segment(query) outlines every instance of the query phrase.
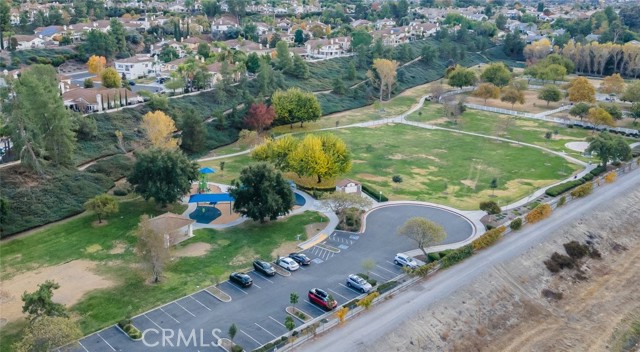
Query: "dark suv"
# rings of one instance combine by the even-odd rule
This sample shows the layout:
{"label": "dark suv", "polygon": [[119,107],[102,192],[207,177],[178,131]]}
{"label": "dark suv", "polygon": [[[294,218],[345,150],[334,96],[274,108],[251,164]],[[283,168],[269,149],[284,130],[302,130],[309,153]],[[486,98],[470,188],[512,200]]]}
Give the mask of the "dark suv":
{"label": "dark suv", "polygon": [[326,292],[318,288],[314,288],[308,291],[308,299],[313,303],[322,307],[326,310],[331,310],[337,307],[337,301],[331,296]]}
{"label": "dark suv", "polygon": [[239,272],[235,272],[230,275],[229,279],[230,281],[239,285],[243,287],[250,287],[252,284],[252,278],[248,275],[244,273]]}
{"label": "dark suv", "polygon": [[298,264],[303,265],[309,265],[311,261],[305,254],[301,253],[293,253],[289,254],[289,257],[296,261]]}
{"label": "dark suv", "polygon": [[275,276],[276,272],[272,265],[270,263],[260,260],[254,260],[253,265],[254,269],[258,272],[260,272],[268,276]]}

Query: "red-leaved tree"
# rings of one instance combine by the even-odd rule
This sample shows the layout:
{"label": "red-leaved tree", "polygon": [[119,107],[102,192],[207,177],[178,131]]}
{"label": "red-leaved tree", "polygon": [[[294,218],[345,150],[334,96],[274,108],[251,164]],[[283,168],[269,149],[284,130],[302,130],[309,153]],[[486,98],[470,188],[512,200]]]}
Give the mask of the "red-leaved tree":
{"label": "red-leaved tree", "polygon": [[244,119],[244,124],[248,129],[257,131],[259,133],[271,125],[275,117],[275,112],[274,108],[263,103],[257,103],[251,105]]}

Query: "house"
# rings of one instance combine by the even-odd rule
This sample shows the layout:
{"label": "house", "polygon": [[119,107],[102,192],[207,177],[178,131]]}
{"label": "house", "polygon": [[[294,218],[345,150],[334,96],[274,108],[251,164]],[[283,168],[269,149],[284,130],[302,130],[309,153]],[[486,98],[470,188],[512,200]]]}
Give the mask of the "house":
{"label": "house", "polygon": [[365,27],[371,26],[372,22],[363,19],[353,21],[350,25],[354,28]]}
{"label": "house", "polygon": [[165,241],[165,248],[179,243],[189,238],[193,237],[193,225],[196,221],[177,214],[169,212],[149,219],[149,226],[154,232],[163,236]]}
{"label": "house", "polygon": [[[222,79],[222,62],[217,62],[206,66],[208,71],[211,75],[211,85],[214,85]],[[241,76],[241,72],[238,69],[237,65],[228,62],[228,70],[231,74],[231,77],[234,82],[238,82]]]}
{"label": "house", "polygon": [[595,42],[599,41],[600,35],[592,33],[584,37],[587,42]]}
{"label": "house", "polygon": [[101,112],[111,108],[115,108],[128,105],[135,105],[144,101],[142,97],[135,93],[124,88],[84,88],[79,87],[62,92],[63,103],[65,107],[71,110],[84,113]]}
{"label": "house", "polygon": [[183,44],[172,39],[173,40],[164,40],[154,44],[150,44],[150,55],[159,55],[162,51],[165,46],[171,46],[177,53],[179,58],[183,58],[186,54],[186,51]]}
{"label": "house", "polygon": [[211,33],[214,34],[220,34],[225,32],[231,28],[239,28],[239,27],[236,21],[230,17],[223,17],[217,20],[216,20],[211,23]]}
{"label": "house", "polygon": [[150,75],[154,75],[159,72],[160,66],[156,56],[142,55],[136,55],[132,57],[123,59],[119,59],[114,62],[115,69],[121,76],[123,75],[128,79],[134,79]]}
{"label": "house", "polygon": [[45,48],[45,41],[41,38],[36,36],[26,35],[14,35],[13,38],[15,38],[17,42],[16,50],[21,50],[41,48]]}
{"label": "house", "polygon": [[353,193],[360,195],[362,190],[362,186],[359,182],[349,179],[342,179],[336,183],[336,191],[350,194]]}
{"label": "house", "polygon": [[395,26],[395,21],[391,19],[385,18],[375,22],[375,29],[379,30],[382,29],[391,27]]}
{"label": "house", "polygon": [[53,39],[53,37],[58,36],[56,35],[61,35],[65,32],[66,28],[62,26],[50,26],[46,27],[39,27],[34,30],[34,35],[46,41],[49,41]]}
{"label": "house", "polygon": [[350,49],[350,37],[336,37],[338,38],[326,39],[313,39],[306,42],[307,54],[307,58],[324,59],[349,55],[348,54],[348,50]]}

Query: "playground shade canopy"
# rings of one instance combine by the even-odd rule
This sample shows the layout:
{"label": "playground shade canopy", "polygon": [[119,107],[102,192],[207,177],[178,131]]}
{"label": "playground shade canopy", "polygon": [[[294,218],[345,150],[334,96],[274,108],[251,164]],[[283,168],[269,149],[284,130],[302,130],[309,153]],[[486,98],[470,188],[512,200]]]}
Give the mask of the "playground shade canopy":
{"label": "playground shade canopy", "polygon": [[198,171],[202,174],[210,174],[215,172],[215,170],[211,168],[207,167],[203,167],[205,168],[202,168]]}
{"label": "playground shade canopy", "polygon": [[222,202],[233,202],[234,198],[228,193],[215,193],[213,194],[195,194],[190,196],[189,203],[201,203],[211,202],[215,203]]}

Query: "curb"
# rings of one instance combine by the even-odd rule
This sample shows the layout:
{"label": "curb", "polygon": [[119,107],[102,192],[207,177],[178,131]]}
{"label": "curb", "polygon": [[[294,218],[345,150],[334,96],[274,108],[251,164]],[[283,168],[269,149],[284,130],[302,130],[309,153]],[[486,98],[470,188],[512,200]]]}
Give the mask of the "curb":
{"label": "curb", "polygon": [[298,247],[302,250],[305,250],[310,248],[314,246],[319,243],[323,242],[325,240],[330,236],[324,233],[319,233],[310,239],[306,241],[299,244],[298,243]]}

